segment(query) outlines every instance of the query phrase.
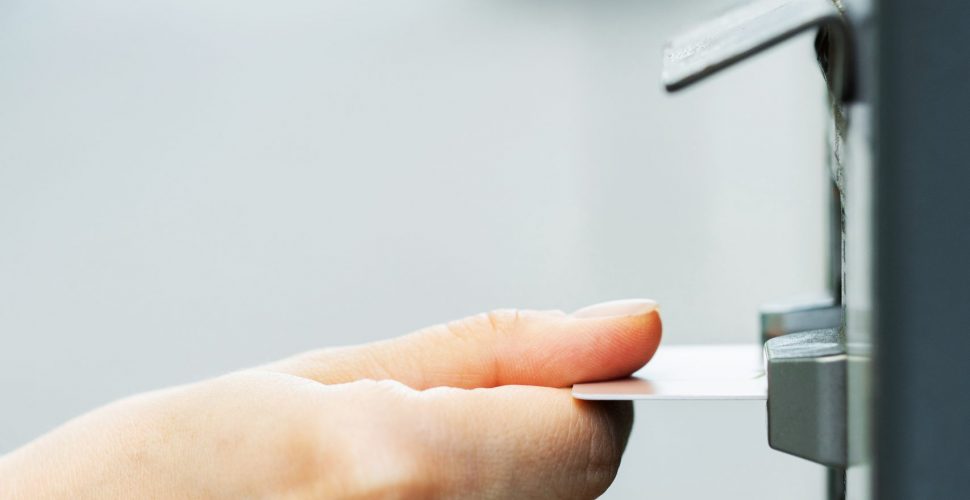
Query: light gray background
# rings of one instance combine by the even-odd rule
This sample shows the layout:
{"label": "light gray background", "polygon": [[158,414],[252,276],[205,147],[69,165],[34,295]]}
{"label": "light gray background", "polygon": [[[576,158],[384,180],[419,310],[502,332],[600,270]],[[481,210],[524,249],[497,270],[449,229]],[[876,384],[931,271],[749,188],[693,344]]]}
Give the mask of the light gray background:
{"label": "light gray background", "polygon": [[[756,339],[759,302],[823,288],[823,86],[806,36],[684,94],[669,98],[659,87],[660,49],[664,37],[723,8],[725,1],[481,0],[291,0],[268,2],[229,0],[103,1],[4,0],[0,10],[0,452],[10,450],[80,412],[133,392],[194,380],[324,345],[364,342],[495,307],[572,308],[606,299],[647,296],[662,302],[666,343],[748,342]],[[817,499],[823,496],[820,468],[767,449],[763,403],[663,403],[638,405],[638,422],[611,498]]]}

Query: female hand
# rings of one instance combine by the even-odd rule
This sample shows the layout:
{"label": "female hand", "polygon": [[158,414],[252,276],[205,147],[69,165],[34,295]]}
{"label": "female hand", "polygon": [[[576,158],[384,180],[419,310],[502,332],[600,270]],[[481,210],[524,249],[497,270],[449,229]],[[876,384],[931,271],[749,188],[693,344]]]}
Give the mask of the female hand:
{"label": "female hand", "polygon": [[631,300],[596,305],[574,312],[498,311],[432,327],[399,338],[361,346],[325,349],[202,382],[134,396],[86,414],[0,460],[0,497],[341,497],[551,497],[592,498],[602,493],[614,478],[633,420],[630,403],[590,403],[572,399],[567,388],[574,383],[615,378],[631,373],[650,360],[660,341],[661,323],[653,301]]}

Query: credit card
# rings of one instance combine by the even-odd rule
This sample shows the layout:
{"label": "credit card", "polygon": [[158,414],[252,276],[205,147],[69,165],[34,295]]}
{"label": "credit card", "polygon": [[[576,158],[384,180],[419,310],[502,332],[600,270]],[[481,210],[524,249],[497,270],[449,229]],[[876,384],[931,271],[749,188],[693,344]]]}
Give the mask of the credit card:
{"label": "credit card", "polygon": [[755,344],[737,345],[707,345],[661,346],[648,364],[628,378],[601,382],[575,384],[572,389],[573,398],[585,400],[765,400],[767,396],[767,382],[764,373],[762,346]]}

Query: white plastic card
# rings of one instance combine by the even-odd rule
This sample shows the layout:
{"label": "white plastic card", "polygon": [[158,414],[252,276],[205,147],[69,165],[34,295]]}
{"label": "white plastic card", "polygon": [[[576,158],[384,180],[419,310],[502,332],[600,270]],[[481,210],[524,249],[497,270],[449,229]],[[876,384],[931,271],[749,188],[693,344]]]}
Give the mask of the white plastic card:
{"label": "white plastic card", "polygon": [[601,382],[577,384],[571,389],[574,398],[586,400],[764,400],[767,396],[767,384],[764,372],[761,345],[735,345],[661,346],[647,365],[626,379]]}

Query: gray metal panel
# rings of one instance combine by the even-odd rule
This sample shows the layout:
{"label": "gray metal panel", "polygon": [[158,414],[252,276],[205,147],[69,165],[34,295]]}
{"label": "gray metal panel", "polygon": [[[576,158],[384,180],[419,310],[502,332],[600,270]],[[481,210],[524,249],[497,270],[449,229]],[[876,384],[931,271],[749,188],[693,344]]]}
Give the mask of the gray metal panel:
{"label": "gray metal panel", "polygon": [[837,328],[784,335],[770,340],[765,345],[765,358],[768,381],[768,428],[769,444],[772,448],[839,469],[844,469],[847,464],[846,437],[846,371],[847,357]]}
{"label": "gray metal panel", "polygon": [[878,3],[879,29],[877,136],[875,183],[876,222],[875,411],[875,498],[888,500],[970,498],[970,1],[946,0],[920,3],[909,0],[883,0]]}

